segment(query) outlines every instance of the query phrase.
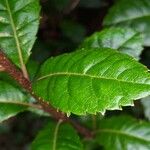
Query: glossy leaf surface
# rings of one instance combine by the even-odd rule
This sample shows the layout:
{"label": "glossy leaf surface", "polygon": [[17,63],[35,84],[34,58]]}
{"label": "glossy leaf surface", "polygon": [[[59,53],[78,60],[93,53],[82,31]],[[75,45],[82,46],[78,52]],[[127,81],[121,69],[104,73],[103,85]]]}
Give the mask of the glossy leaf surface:
{"label": "glossy leaf surface", "polygon": [[139,55],[140,55],[143,49],[142,44],[143,46],[143,40],[141,35],[133,30],[129,28],[124,28],[115,27],[111,28],[105,29],[100,32],[95,33],[86,39],[85,40],[81,45],[80,47],[88,48],[92,47],[97,48],[107,47],[110,48],[115,49],[123,53],[125,53],[134,57],[138,59],[139,59]]}
{"label": "glossy leaf surface", "polygon": [[40,11],[39,0],[0,0],[0,46],[3,50],[15,64],[21,67],[26,63],[30,55],[30,52],[33,45],[35,41],[39,23],[39,13]]}
{"label": "glossy leaf surface", "polygon": [[139,32],[143,33],[144,37],[144,43],[146,46],[150,46],[150,27],[149,29],[150,23],[150,1],[148,0],[129,0],[131,1],[125,0],[118,0],[110,9],[104,20],[104,25],[108,26],[113,25],[121,26],[123,27],[127,27],[127,26],[137,30]]}
{"label": "glossy leaf surface", "polygon": [[112,148],[115,150],[149,150],[150,148],[150,123],[149,123],[142,121],[138,121],[128,116],[121,116],[117,117],[114,117],[102,120],[99,125],[99,129],[96,136],[97,141],[99,144],[104,146],[105,150],[111,150]]}
{"label": "glossy leaf surface", "polygon": [[60,122],[56,123],[52,122],[45,126],[45,128],[41,130],[32,144],[32,150],[83,150],[82,143],[81,145],[80,140],[75,130],[71,126],[67,124],[63,124]]}
{"label": "glossy leaf surface", "polygon": [[29,105],[28,104],[28,100],[26,95],[21,92],[18,88],[16,88],[9,84],[3,81],[0,81],[0,122],[1,122],[15,115],[20,112],[24,111]]}
{"label": "glossy leaf surface", "polygon": [[93,114],[97,112],[105,112],[106,109],[119,109],[120,106],[133,105],[132,100],[138,99],[146,96],[150,94],[150,75],[146,67],[136,61],[131,57],[127,55],[120,53],[111,49],[100,49],[102,50],[92,48],[87,50],[80,50],[69,54],[65,54],[57,57],[48,59],[41,67],[37,79],[33,85],[33,88],[36,94],[52,104],[55,107],[67,113],[82,114],[89,113]]}

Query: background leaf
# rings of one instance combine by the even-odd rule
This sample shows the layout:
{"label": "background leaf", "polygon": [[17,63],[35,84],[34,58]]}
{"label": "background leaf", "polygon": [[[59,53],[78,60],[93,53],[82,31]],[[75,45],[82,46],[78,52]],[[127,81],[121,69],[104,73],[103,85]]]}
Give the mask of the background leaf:
{"label": "background leaf", "polygon": [[34,80],[34,78],[39,68],[39,63],[37,61],[29,60],[26,66],[27,66],[27,68],[30,78],[30,80]]}
{"label": "background leaf", "polygon": [[109,150],[113,148],[113,149],[118,150],[149,150],[150,148],[150,123],[149,123],[142,121],[138,121],[128,116],[121,116],[117,117],[114,117],[102,120],[99,124],[99,128],[100,128],[97,132],[96,138],[98,143],[104,146],[105,150]]}
{"label": "background leaf", "polygon": [[79,7],[90,8],[94,8],[92,9],[97,8],[107,5],[106,4],[105,0],[93,0],[95,1],[87,0],[80,0]]}
{"label": "background leaf", "polygon": [[86,32],[84,26],[83,26],[80,24],[75,23],[77,22],[69,21],[66,20],[62,22],[60,27],[62,31],[62,35],[66,37],[68,40],[72,40],[73,42],[77,44],[81,42],[85,38],[85,34]]}
{"label": "background leaf", "polygon": [[58,56],[58,57],[48,59],[42,66],[39,72],[37,81],[33,85],[34,90],[37,95],[41,97],[45,100],[50,102],[53,106],[67,113],[82,114],[89,113],[93,114],[97,112],[105,112],[106,109],[119,109],[120,106],[133,105],[132,100],[141,98],[146,96],[150,94],[150,75],[145,67],[141,64],[137,62],[129,56],[110,49],[94,49],[92,48],[87,50],[80,50],[73,53]]}
{"label": "background leaf", "polygon": [[52,122],[47,125],[46,125],[44,129],[42,129],[32,144],[32,150],[83,150],[82,143],[81,145],[80,140],[76,132],[71,126],[67,124],[63,124],[60,122],[56,123]]}
{"label": "background leaf", "polygon": [[143,33],[144,37],[144,45],[149,46],[150,46],[150,27],[149,29],[150,23],[150,1],[148,0],[130,0],[132,1],[124,0],[118,0],[110,9],[104,20],[103,24],[107,26],[113,25],[113,26],[115,25],[124,27],[127,26],[137,30],[139,32]]}
{"label": "background leaf", "polygon": [[132,56],[138,59],[143,49],[142,44],[143,46],[143,39],[141,35],[132,29],[128,28],[111,27],[113,28],[108,28],[101,31],[102,32],[97,32],[92,35],[86,39],[84,41],[81,45],[80,47],[88,48],[92,47],[97,48],[107,47],[109,48],[116,49],[121,52]]}
{"label": "background leaf", "polygon": [[18,113],[24,111],[29,106],[28,104],[29,100],[28,102],[28,97],[24,94],[18,89],[7,83],[3,81],[0,81],[0,122],[1,122],[9,118],[10,117],[14,116]]}
{"label": "background leaf", "polygon": [[[8,74],[4,72],[0,72],[0,122],[14,116],[20,112],[26,111],[30,111],[40,115],[41,116],[47,116],[47,114],[42,111],[41,108],[38,104],[35,105],[36,100],[23,89],[20,86],[16,81],[11,78]],[[30,79],[33,79],[36,73],[38,68],[38,64],[37,63],[33,61],[29,61],[27,64],[28,72],[29,70]]]}
{"label": "background leaf", "polygon": [[141,102],[143,106],[143,110],[146,118],[150,121],[150,96],[147,97],[142,99]]}
{"label": "background leaf", "polygon": [[29,57],[31,52],[30,52],[36,38],[35,36],[37,32],[39,23],[39,14],[40,10],[39,1],[37,0],[24,0],[1,0],[0,3],[0,12],[1,10],[0,17],[0,46],[3,50],[16,65],[22,68],[23,66],[27,61]]}

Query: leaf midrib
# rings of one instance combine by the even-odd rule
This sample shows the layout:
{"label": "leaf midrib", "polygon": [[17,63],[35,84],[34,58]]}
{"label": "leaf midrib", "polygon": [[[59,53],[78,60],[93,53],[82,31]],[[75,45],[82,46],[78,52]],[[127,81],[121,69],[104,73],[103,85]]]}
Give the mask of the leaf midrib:
{"label": "leaf midrib", "polygon": [[34,108],[41,109],[41,107],[35,104],[23,102],[13,101],[0,101],[0,105],[2,102],[2,104],[6,104],[19,105],[17,106],[21,105],[20,106],[30,107]]}
{"label": "leaf midrib", "polygon": [[54,133],[53,143],[52,150],[56,150],[57,141],[58,133],[59,128],[62,122],[63,121],[59,120],[55,128]]}
{"label": "leaf midrib", "polygon": [[[68,76],[75,76],[86,77],[98,79],[112,80],[115,81],[128,83],[141,85],[145,85],[150,86],[149,84],[144,83],[140,83],[129,81],[122,80],[113,78],[108,78],[96,76],[88,74],[75,73],[65,72],[56,72],[58,73],[54,73],[43,76],[37,79],[37,81],[45,79],[49,77],[56,76],[65,76],[63,75]],[[150,78],[146,78],[146,79],[150,79]]]}
{"label": "leaf midrib", "polygon": [[8,11],[10,22],[13,32],[16,44],[16,46],[18,53],[20,64],[23,71],[25,68],[24,62],[23,59],[22,52],[19,40],[17,33],[17,32],[13,18],[10,7],[8,0],[5,0],[7,9]]}
{"label": "leaf midrib", "polygon": [[136,139],[142,141],[146,142],[150,142],[149,140],[142,138],[136,135],[131,134],[123,132],[123,131],[111,129],[101,129],[96,132],[98,132],[102,133],[103,132],[107,133],[106,132],[108,133],[117,134],[124,136],[123,135],[128,137]]}

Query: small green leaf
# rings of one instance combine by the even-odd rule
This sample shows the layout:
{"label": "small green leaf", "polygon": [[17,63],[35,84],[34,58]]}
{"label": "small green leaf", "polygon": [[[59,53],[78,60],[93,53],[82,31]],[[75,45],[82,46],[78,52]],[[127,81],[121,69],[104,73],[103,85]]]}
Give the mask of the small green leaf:
{"label": "small green leaf", "polygon": [[143,110],[146,118],[150,121],[150,96],[147,97],[142,99],[141,102],[143,106]]}
{"label": "small green leaf", "polygon": [[25,111],[27,108],[28,107],[23,105],[17,104],[16,104],[9,102],[11,103],[7,102],[9,103],[5,102],[6,103],[0,102],[0,123],[16,115],[21,112]]}
{"label": "small green leaf", "polygon": [[0,0],[0,46],[3,50],[16,65],[22,68],[29,58],[31,49],[35,41],[39,23],[39,13],[40,11],[39,0]]}
{"label": "small green leaf", "polygon": [[108,28],[103,30],[100,32],[95,33],[91,36],[86,39],[85,40],[80,47],[88,48],[92,47],[97,48],[107,47],[109,48],[116,49],[121,52],[132,56],[138,59],[139,59],[139,55],[140,55],[143,49],[142,44],[143,46],[143,40],[141,35],[133,30],[129,28],[125,28],[113,27],[112,28]]}
{"label": "small green leaf", "polygon": [[83,150],[83,147],[78,136],[76,132],[71,126],[67,124],[63,124],[59,121],[57,124],[53,122],[52,122],[45,126],[46,127],[42,130],[40,132],[37,136],[35,140],[33,141],[32,146],[32,150]]}
{"label": "small green leaf", "polygon": [[33,84],[33,88],[36,94],[40,97],[49,102],[55,107],[60,110],[67,113],[71,112],[79,115],[87,113],[93,114],[97,112],[105,112],[107,108],[108,110],[118,109],[122,106],[133,105],[132,101],[146,96],[150,94],[150,75],[147,68],[141,64],[136,61],[131,57],[113,50],[104,48],[102,49],[96,49],[92,48],[87,50],[81,50],[68,54],[61,55],[57,57],[48,59],[41,67],[38,75],[38,79]]}
{"label": "small green leaf", "polygon": [[30,80],[33,80],[39,68],[39,63],[35,61],[31,60],[29,60],[26,66],[30,77]]}
{"label": "small green leaf", "polygon": [[7,83],[3,81],[0,81],[0,122],[1,122],[11,117],[16,115],[16,114],[25,110],[29,105],[28,106],[28,101],[27,96],[24,95],[26,94],[24,94],[18,89]]}
{"label": "small green leaf", "polygon": [[107,26],[114,25],[125,27],[130,27],[137,30],[139,32],[143,33],[144,37],[144,43],[146,46],[150,46],[150,27],[149,29],[150,23],[150,1],[148,0],[117,0],[115,5],[111,8],[110,9],[104,20],[104,22],[103,24]]}
{"label": "small green leaf", "polygon": [[102,120],[99,124],[99,129],[96,134],[96,138],[97,142],[105,148],[105,150],[111,150],[112,148],[115,150],[149,150],[150,148],[150,123],[149,123],[142,121],[138,121],[128,116],[121,116],[117,117],[114,117]]}

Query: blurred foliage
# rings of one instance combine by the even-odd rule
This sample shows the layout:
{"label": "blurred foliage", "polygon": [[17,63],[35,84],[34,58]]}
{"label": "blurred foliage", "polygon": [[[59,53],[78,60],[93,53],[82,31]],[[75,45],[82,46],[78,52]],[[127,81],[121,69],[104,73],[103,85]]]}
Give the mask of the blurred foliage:
{"label": "blurred foliage", "polygon": [[[38,38],[33,48],[32,53],[31,59],[32,59],[31,63],[34,69],[29,70],[31,73],[31,77],[34,78],[34,74],[37,70],[39,65],[46,59],[51,56],[55,56],[66,52],[73,51],[83,41],[86,36],[90,35],[96,31],[101,30],[102,26],[102,21],[107,12],[108,8],[112,6],[114,0],[76,0],[76,4],[74,0],[41,0],[42,10],[41,15],[41,19],[40,28],[38,34]],[[0,124],[0,150],[30,150],[29,143],[31,143],[38,131],[48,120],[48,118],[34,114],[35,113],[24,112],[11,119]],[[141,118],[146,119],[144,116],[143,107],[139,101],[135,103],[135,107],[127,107],[123,108],[123,111],[108,111],[105,116],[110,116],[122,114],[129,114],[137,118]],[[149,67],[150,67],[150,48],[146,47],[141,56],[141,62]],[[84,141],[92,147],[94,143],[88,143],[88,141]],[[89,119],[85,117],[82,121],[84,124],[84,119]]]}

